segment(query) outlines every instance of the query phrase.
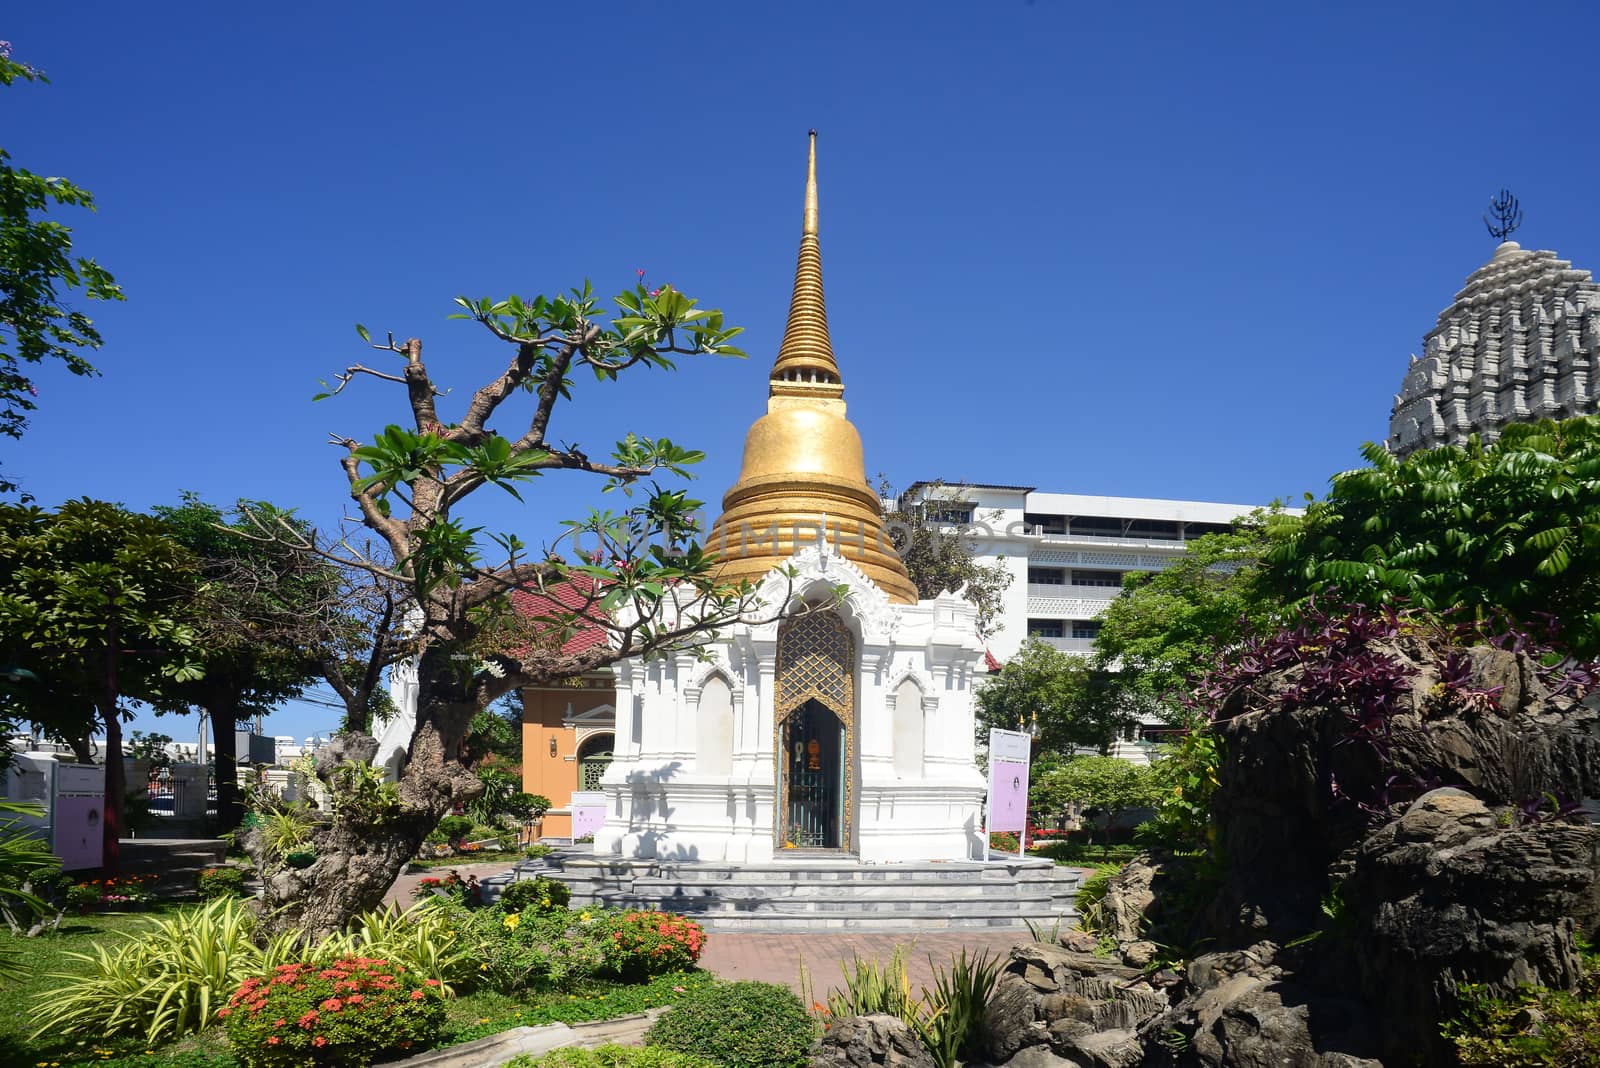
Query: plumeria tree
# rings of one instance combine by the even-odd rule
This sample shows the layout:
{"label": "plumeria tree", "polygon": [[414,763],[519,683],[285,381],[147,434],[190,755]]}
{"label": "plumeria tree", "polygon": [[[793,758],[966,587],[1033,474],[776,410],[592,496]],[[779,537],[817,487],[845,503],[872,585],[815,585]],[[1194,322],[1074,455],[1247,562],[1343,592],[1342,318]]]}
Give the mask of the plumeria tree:
{"label": "plumeria tree", "polygon": [[[271,926],[327,933],[378,901],[439,819],[482,789],[462,755],[474,717],[511,689],[581,675],[621,660],[683,646],[758,610],[751,585],[719,582],[715,559],[700,547],[695,500],[656,479],[687,475],[703,455],[663,438],[624,433],[606,458],[593,457],[556,437],[559,408],[582,377],[601,385],[625,374],[672,369],[677,355],[743,356],[730,342],[741,332],[672,287],[624,291],[608,315],[588,285],[561,297],[458,298],[459,315],[502,342],[510,354],[505,366],[451,412],[444,409],[445,390],[424,361],[421,339],[377,341],[363,326],[356,331],[387,363],[348,365],[320,397],[337,396],[361,381],[398,389],[406,416],[369,440],[336,435],[344,484],[359,523],[384,546],[384,559],[356,550],[352,539],[319,544],[282,515],[258,514],[258,531],[404,586],[418,622],[416,727],[399,783],[383,786],[369,763],[377,745],[367,733],[346,732],[319,755],[315,773],[330,786],[332,809],[315,817],[291,867],[249,819],[241,839],[264,875],[264,912]],[[491,486],[521,500],[528,486],[550,471],[587,472],[626,503],[564,524],[559,535],[534,550],[516,532],[488,533],[465,519],[474,495]],[[484,641],[485,633],[503,633],[509,594],[518,589],[545,593],[534,631],[522,640]],[[563,649],[566,637],[590,627],[604,630],[608,640],[573,653]]]}

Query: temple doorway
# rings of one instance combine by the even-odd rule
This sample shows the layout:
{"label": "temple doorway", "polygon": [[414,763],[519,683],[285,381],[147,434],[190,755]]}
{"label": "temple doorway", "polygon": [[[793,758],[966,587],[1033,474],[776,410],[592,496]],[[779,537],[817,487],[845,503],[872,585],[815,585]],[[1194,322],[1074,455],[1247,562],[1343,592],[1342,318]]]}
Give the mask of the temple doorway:
{"label": "temple doorway", "polygon": [[778,640],[774,744],[778,785],[776,844],[777,848],[848,851],[852,848],[855,743],[854,642],[842,619],[832,611],[817,611],[792,619],[783,626]]}
{"label": "temple doorway", "polygon": [[783,740],[786,763],[785,775],[786,795],[784,808],[786,848],[840,849],[844,798],[843,753],[845,745],[845,730],[838,718],[818,701],[810,700],[794,711],[784,723]]}

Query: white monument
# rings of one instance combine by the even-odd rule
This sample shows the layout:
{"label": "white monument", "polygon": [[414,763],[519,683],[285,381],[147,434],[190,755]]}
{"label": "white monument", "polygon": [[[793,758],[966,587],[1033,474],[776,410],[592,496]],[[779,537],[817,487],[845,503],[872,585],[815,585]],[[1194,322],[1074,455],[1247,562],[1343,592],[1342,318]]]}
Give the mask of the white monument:
{"label": "white monument", "polygon": [[[727,493],[707,547],[723,557],[723,576],[757,582],[769,618],[731,626],[696,653],[617,664],[615,756],[601,782],[607,811],[593,843],[596,856],[755,865],[776,860],[945,861],[981,858],[984,779],[975,764],[973,688],[985,661],[972,606],[955,595],[921,601],[883,528],[879,502],[866,477],[860,436],[845,416],[844,388],[829,336],[821,279],[813,134],[802,240],[788,324],[769,382],[768,412],[748,432],[740,480]],[[812,609],[774,618],[785,605]]]}

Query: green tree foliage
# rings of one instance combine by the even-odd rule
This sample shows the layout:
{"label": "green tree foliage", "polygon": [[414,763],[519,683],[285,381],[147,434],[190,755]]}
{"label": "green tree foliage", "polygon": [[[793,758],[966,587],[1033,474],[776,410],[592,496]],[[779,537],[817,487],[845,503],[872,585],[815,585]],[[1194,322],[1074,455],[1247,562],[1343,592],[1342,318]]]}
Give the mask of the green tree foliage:
{"label": "green tree foliage", "polygon": [[[64,178],[43,176],[15,166],[4,149],[0,149],[0,433],[19,439],[27,425],[28,413],[36,409],[37,388],[25,372],[27,365],[58,359],[72,374],[88,376],[98,373],[83,353],[100,347],[103,340],[90,319],[69,304],[68,297],[74,291],[91,300],[121,300],[124,296],[111,275],[91,258],[72,256],[72,228],[45,215],[53,207],[95,208],[91,194]],[[0,87],[19,82],[47,82],[41,71],[12,59],[10,42],[0,41]],[[0,492],[14,492],[18,486],[5,476],[0,476]]]}
{"label": "green tree foliage", "polygon": [[1142,767],[1118,758],[1106,756],[1076,756],[1044,771],[1030,785],[1030,805],[1043,812],[1054,814],[1063,812],[1069,804],[1099,811],[1108,819],[1125,810],[1153,806],[1159,801],[1160,783],[1150,767]]}
{"label": "green tree foliage", "polygon": [[176,684],[196,681],[204,671],[190,615],[204,587],[195,557],[172,539],[159,519],[126,511],[115,504],[84,499],[68,502],[52,513],[30,506],[0,505],[0,658],[28,669],[39,681],[31,696],[24,686],[8,690],[0,700],[18,702],[19,718],[34,721],[58,736],[81,741],[95,728],[105,731],[107,808],[104,826],[107,866],[115,870],[125,788],[122,760],[123,697],[161,703]]}
{"label": "green tree foliage", "polygon": [[1126,723],[1129,715],[1111,700],[1108,692],[1113,683],[1109,673],[1093,666],[1084,657],[1059,651],[1039,639],[1028,639],[998,674],[990,675],[977,694],[977,717],[981,727],[1034,732],[1040,748],[1062,752],[1081,747],[1104,749],[1110,745],[1118,729]]}
{"label": "green tree foliage", "polygon": [[1558,642],[1578,655],[1600,654],[1600,417],[1588,416],[1560,422],[1510,425],[1495,443],[1485,446],[1475,436],[1466,444],[1416,452],[1401,461],[1374,443],[1362,449],[1369,466],[1335,475],[1327,498],[1311,504],[1303,517],[1278,516],[1268,526],[1274,543],[1263,578],[1266,588],[1291,601],[1335,590],[1341,599],[1369,605],[1401,601],[1429,611],[1467,610],[1492,629],[1498,616],[1535,631],[1548,619],[1559,625]]}
{"label": "green tree foliage", "polygon": [[972,523],[951,522],[950,505],[964,501],[963,488],[936,483],[913,486],[914,493],[896,494],[888,482],[880,478],[879,497],[885,504],[883,515],[890,538],[921,598],[928,599],[947,593],[958,593],[977,608],[979,636],[988,637],[1001,630],[1000,618],[1003,613],[1003,597],[1013,578],[1003,563],[985,565],[976,561]]}
{"label": "green tree foliage", "polygon": [[1233,532],[1205,535],[1186,544],[1186,552],[1159,571],[1128,575],[1122,594],[1101,617],[1101,628],[1094,642],[1094,664],[1111,675],[1105,697],[1131,713],[1153,712],[1170,722],[1185,718],[1180,706],[1171,697],[1213,665],[1219,652],[1274,615],[1278,602],[1261,587],[1259,561],[1271,547],[1265,530],[1270,513],[1259,511],[1235,523]]}
{"label": "green tree foliage", "polygon": [[232,830],[242,819],[243,809],[238,786],[235,730],[240,724],[300,695],[320,674],[316,635],[319,616],[339,613],[336,576],[331,565],[305,567],[299,554],[279,543],[244,537],[229,528],[229,514],[186,493],[180,505],[156,507],[153,511],[171,537],[193,554],[207,583],[191,613],[203,675],[168,687],[156,705],[163,710],[201,708],[209,719],[215,748],[219,830]]}

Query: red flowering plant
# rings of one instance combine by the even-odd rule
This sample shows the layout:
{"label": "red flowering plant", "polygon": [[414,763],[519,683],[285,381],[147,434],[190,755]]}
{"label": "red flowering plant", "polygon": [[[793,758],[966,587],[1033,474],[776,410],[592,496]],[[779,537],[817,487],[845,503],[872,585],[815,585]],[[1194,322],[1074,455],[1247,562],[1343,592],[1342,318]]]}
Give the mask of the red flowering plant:
{"label": "red flowering plant", "polygon": [[97,909],[121,910],[141,908],[152,903],[156,898],[149,886],[154,882],[154,876],[131,875],[81,881],[67,891],[66,902],[68,910],[84,913]]}
{"label": "red flowering plant", "polygon": [[438,896],[443,896],[457,903],[472,907],[482,903],[482,889],[476,877],[470,875],[464,880],[456,870],[452,869],[441,877],[424,877],[411,891],[412,900],[420,902]]}
{"label": "red flowering plant", "polygon": [[633,981],[688,968],[698,961],[706,940],[703,928],[697,923],[683,916],[665,912],[634,910],[604,917],[604,929],[598,932],[607,970],[624,980]]}
{"label": "red flowering plant", "polygon": [[305,962],[279,965],[270,976],[247,979],[217,1014],[225,1024],[235,1058],[246,1068],[306,1068],[365,1065],[380,1053],[426,1048],[437,1039],[445,1019],[444,995],[438,980],[424,978],[391,961],[365,957],[343,957],[323,967]]}

